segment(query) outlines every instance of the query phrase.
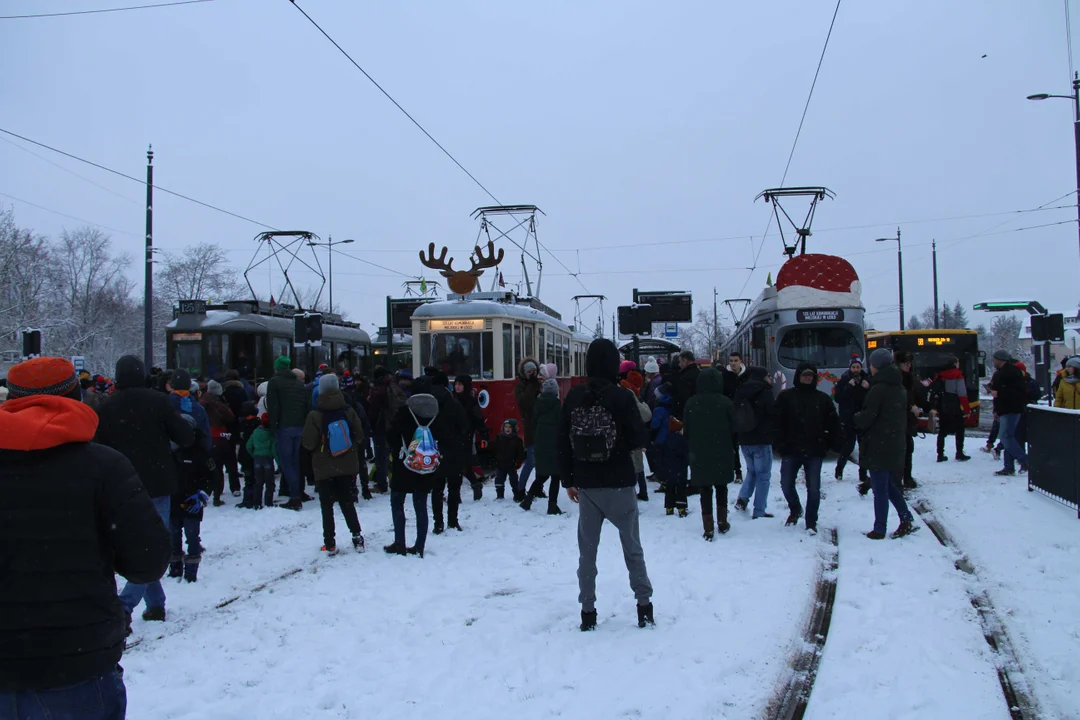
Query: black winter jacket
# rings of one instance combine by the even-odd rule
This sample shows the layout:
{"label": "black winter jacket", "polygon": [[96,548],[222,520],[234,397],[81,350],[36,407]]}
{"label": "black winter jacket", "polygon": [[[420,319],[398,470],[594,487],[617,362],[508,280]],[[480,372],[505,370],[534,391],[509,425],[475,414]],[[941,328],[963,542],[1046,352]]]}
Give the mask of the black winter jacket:
{"label": "black winter jacket", "polygon": [[161,578],[170,558],[170,537],[130,462],[119,453],[96,443],[76,442],[33,451],[0,451],[0,638],[0,692],[59,688],[78,684],[114,669],[124,651],[126,622],[124,609],[117,597],[114,570],[132,582],[146,584]]}
{"label": "black winter jacket", "polygon": [[525,458],[525,448],[521,437],[515,433],[508,435],[500,432],[491,442],[496,460],[496,466],[498,470],[508,472],[513,471],[522,464]]}
{"label": "black winter jacket", "polygon": [[[870,389],[861,387],[863,381],[870,382],[870,375],[863,370],[857,375],[848,370],[840,378],[836,385],[836,402],[838,407],[840,420],[843,425],[850,426],[856,413],[860,410]],[[855,385],[851,384],[854,379]]]}
{"label": "black winter jacket", "polygon": [[[578,385],[570,390],[563,405],[558,434],[558,463],[563,486],[581,488],[617,488],[634,486],[637,482],[631,455],[632,450],[645,447],[648,442],[648,436],[634,393],[605,379],[592,379],[586,383]],[[617,428],[615,445],[607,461],[600,463],[575,460],[571,438],[571,420],[575,410],[597,401],[609,410]]]}
{"label": "black winter jacket", "polygon": [[905,470],[907,449],[906,428],[909,409],[907,405],[907,394],[902,382],[902,373],[896,365],[891,364],[876,373],[871,382],[871,387],[860,410],[854,417],[854,423],[861,434],[859,465],[869,471],[891,471],[901,478]]}
{"label": "black winter jacket", "polygon": [[1027,381],[1023,373],[1015,364],[1008,362],[996,371],[992,379],[992,387],[998,394],[994,401],[994,408],[997,415],[1016,414],[1025,412],[1028,399]]}
{"label": "black winter jacket", "polygon": [[101,404],[98,409],[99,422],[94,441],[118,451],[131,462],[150,497],[154,498],[170,496],[177,492],[176,466],[171,453],[170,441],[181,447],[189,447],[195,440],[195,431],[174,408],[167,395],[145,388],[125,388],[116,391],[109,402]]}
{"label": "black winter jacket", "polygon": [[679,370],[672,379],[673,389],[673,405],[670,413],[677,418],[682,418],[686,402],[696,393],[698,376],[701,372],[699,367],[696,363]]}
{"label": "black winter jacket", "polygon": [[742,382],[735,393],[735,407],[737,413],[740,404],[749,403],[754,410],[758,425],[751,431],[737,433],[739,445],[746,446],[771,445],[773,441],[773,426],[775,421],[776,403],[772,387],[764,378],[767,372],[764,368],[752,368],[744,375],[747,379]]}
{"label": "black winter jacket", "polygon": [[461,440],[461,429],[464,424],[464,412],[446,388],[433,388],[429,378],[418,378],[413,384],[413,395],[432,394],[438,402],[438,414],[430,424],[431,433],[439,449],[440,457],[439,467],[435,473],[422,475],[410,471],[404,464],[401,451],[410,444],[418,425],[407,403],[398,409],[389,428],[387,437],[393,463],[393,471],[390,484],[392,491],[410,493],[431,491],[435,483],[462,468],[463,444]]}
{"label": "black winter jacket", "polygon": [[796,385],[780,393],[776,402],[776,421],[774,425],[774,448],[781,457],[792,456],[825,457],[829,451],[837,449],[841,439],[839,420],[834,403],[830,396],[818,390],[816,376],[813,384],[805,385],[799,382],[799,376],[809,365],[801,363],[795,375]]}

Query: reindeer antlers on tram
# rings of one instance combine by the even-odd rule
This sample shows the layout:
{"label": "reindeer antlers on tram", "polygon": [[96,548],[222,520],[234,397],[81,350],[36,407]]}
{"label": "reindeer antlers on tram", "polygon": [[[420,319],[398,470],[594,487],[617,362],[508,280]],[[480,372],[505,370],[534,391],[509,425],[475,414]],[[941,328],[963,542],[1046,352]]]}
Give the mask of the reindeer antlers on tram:
{"label": "reindeer antlers on tram", "polygon": [[504,252],[501,248],[496,254],[493,241],[488,241],[487,246],[487,253],[486,257],[480,246],[474,248],[475,258],[470,258],[471,266],[469,270],[454,270],[452,266],[453,258],[446,259],[448,248],[444,246],[438,258],[435,257],[435,244],[430,242],[427,257],[422,250],[418,256],[422,264],[427,267],[438,270],[442,276],[449,279],[448,285],[453,292],[460,295],[466,295],[474,290],[478,279],[485,269],[495,267],[503,260]]}

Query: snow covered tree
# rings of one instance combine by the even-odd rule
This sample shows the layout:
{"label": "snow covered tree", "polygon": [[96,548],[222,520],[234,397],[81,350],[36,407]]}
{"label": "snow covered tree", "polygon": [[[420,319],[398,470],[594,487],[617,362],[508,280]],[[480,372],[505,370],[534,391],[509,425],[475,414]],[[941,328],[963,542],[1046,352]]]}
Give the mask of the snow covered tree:
{"label": "snow covered tree", "polygon": [[699,310],[694,323],[689,325],[681,326],[678,341],[683,348],[692,350],[698,358],[712,357],[729,335],[728,329],[719,323],[711,311]]}
{"label": "snow covered tree", "polygon": [[1023,324],[1019,317],[1011,313],[996,316],[991,325],[989,333],[990,347],[986,349],[989,355],[995,351],[1003,349],[1007,351],[1014,357],[1019,358],[1024,355],[1019,337]]}
{"label": "snow covered tree", "polygon": [[201,243],[179,252],[162,252],[156,262],[154,287],[160,297],[171,305],[181,300],[199,299],[219,302],[249,297],[250,292],[244,283],[240,281],[236,268],[231,267],[226,252],[212,243]]}
{"label": "snow covered tree", "polygon": [[959,300],[957,301],[951,311],[952,323],[952,327],[956,329],[967,329],[969,326],[969,321],[964,307]]}

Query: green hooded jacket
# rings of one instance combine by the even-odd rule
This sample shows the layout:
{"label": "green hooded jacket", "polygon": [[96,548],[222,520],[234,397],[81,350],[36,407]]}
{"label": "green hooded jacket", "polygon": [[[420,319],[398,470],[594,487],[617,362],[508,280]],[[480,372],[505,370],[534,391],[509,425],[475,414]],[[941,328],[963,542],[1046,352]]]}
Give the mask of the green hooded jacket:
{"label": "green hooded jacket", "polygon": [[246,449],[252,458],[261,457],[278,458],[276,443],[273,433],[266,427],[259,426],[252,434],[249,438],[246,444]]}
{"label": "green hooded jacket", "polygon": [[861,433],[861,442],[859,462],[862,467],[870,471],[890,471],[902,478],[905,470],[908,413],[907,394],[900,369],[894,364],[890,364],[872,376],[870,387],[861,410],[854,415],[854,424]]}
{"label": "green hooded jacket", "polygon": [[734,406],[731,400],[723,394],[723,375],[715,368],[705,368],[697,377],[695,394],[687,401],[683,415],[683,432],[688,441],[691,473],[690,483],[695,487],[715,486],[731,482],[734,476]]}

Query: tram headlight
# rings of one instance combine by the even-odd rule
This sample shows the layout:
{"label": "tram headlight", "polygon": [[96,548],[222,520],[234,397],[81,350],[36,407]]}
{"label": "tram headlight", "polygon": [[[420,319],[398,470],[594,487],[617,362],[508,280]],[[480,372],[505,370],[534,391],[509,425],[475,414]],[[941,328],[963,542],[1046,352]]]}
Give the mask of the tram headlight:
{"label": "tram headlight", "polygon": [[486,409],[490,402],[490,395],[486,389],[481,389],[477,396],[477,400],[478,404],[481,409]]}

